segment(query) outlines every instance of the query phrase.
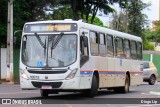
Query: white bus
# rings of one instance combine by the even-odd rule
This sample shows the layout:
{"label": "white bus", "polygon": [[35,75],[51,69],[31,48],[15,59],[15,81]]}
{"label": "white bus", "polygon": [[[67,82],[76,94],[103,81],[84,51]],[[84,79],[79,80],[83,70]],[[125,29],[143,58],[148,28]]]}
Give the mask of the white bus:
{"label": "white bus", "polygon": [[72,92],[83,92],[90,96],[94,96],[98,93],[98,89],[113,89],[114,91],[126,93],[129,92],[129,86],[133,85],[137,85],[141,84],[142,80],[142,76],[143,66],[141,61],[142,57],[142,39],[139,37],[106,28],[101,27],[86,23],[80,20],[78,21],[74,21],[68,19],[68,20],[41,21],[34,22],[30,22],[25,24],[23,29],[21,46],[20,55],[20,85],[23,90],[40,89],[41,96],[47,96],[54,93],[71,91]]}

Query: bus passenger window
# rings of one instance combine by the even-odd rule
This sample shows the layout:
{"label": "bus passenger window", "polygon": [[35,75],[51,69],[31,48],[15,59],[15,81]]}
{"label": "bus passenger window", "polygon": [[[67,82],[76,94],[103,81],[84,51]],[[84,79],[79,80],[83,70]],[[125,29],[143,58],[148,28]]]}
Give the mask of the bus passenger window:
{"label": "bus passenger window", "polygon": [[114,49],[113,40],[113,36],[109,35],[107,35],[107,56],[112,57],[114,56]]}
{"label": "bus passenger window", "polygon": [[90,32],[90,39],[91,51],[91,55],[95,55],[95,56],[99,55],[99,54],[98,50],[99,52],[98,45],[98,36],[96,32]]}
{"label": "bus passenger window", "polygon": [[137,44],[137,56],[139,60],[142,60],[142,45],[139,41]]}
{"label": "bus passenger window", "polygon": [[102,56],[106,56],[106,49],[105,36],[104,34],[99,34],[100,38],[100,42],[99,47],[100,55]]}
{"label": "bus passenger window", "polygon": [[119,58],[123,58],[124,57],[123,46],[123,39],[121,38],[116,38],[115,41],[116,46],[115,44],[116,48],[116,57]]}
{"label": "bus passenger window", "polygon": [[130,41],[128,40],[124,40],[124,57],[128,59],[132,58],[131,57],[131,52],[130,45]]}
{"label": "bus passenger window", "polygon": [[137,51],[136,42],[135,41],[131,41],[131,55],[132,59],[137,59]]}

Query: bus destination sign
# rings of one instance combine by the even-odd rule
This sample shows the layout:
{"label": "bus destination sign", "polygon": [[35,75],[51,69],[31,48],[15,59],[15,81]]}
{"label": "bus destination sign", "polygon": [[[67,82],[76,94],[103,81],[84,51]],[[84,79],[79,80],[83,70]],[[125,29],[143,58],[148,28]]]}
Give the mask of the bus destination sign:
{"label": "bus destination sign", "polygon": [[66,24],[29,24],[25,25],[24,30],[25,33],[30,33],[39,32],[43,33],[44,32],[72,32],[77,31],[77,24],[72,23],[68,24],[64,23]]}

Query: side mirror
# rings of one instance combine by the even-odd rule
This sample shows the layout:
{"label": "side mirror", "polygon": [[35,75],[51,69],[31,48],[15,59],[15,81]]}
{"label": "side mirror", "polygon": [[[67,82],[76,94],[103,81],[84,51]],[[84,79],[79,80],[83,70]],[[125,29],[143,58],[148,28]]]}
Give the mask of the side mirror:
{"label": "side mirror", "polygon": [[13,44],[16,45],[17,39],[17,35],[16,34],[20,32],[22,32],[22,30],[17,30],[15,31],[13,37],[14,35],[13,40]]}
{"label": "side mirror", "polygon": [[16,45],[17,37],[13,37],[13,44]]}

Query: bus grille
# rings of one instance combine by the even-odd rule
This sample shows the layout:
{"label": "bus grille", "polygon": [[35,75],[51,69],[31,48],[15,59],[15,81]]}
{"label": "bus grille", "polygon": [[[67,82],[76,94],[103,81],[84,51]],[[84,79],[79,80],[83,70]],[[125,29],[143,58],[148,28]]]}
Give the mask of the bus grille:
{"label": "bus grille", "polygon": [[33,82],[32,80],[31,84],[32,83],[34,87],[41,88],[43,84],[44,85],[49,85],[53,87],[51,88],[59,88],[62,84],[62,82]]}
{"label": "bus grille", "polygon": [[60,74],[68,72],[66,71],[68,70],[48,70],[50,71],[46,70],[28,70],[29,73],[38,74]]}

